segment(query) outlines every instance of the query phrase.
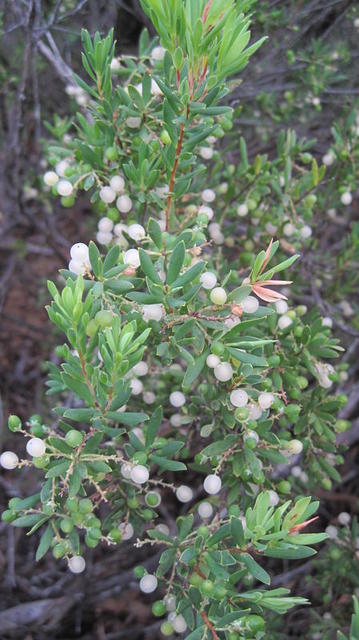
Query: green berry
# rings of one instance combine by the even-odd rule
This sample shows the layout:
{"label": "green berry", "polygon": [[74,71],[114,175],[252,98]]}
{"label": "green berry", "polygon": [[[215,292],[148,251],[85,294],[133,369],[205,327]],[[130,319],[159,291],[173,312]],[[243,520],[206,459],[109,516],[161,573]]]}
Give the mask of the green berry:
{"label": "green berry", "polygon": [[60,525],[61,530],[65,533],[70,533],[73,529],[73,523],[70,519],[66,518],[61,520]]}
{"label": "green berry", "polygon": [[1,518],[3,522],[12,522],[17,516],[17,514],[13,511],[9,509],[2,512]]}
{"label": "green berry", "polygon": [[117,148],[114,146],[113,146],[105,149],[105,158],[111,161],[115,161],[117,158]]}
{"label": "green berry", "polygon": [[289,494],[291,490],[291,484],[287,481],[283,480],[278,483],[277,488],[280,493]]}
{"label": "green berry", "polygon": [[167,621],[162,623],[160,629],[162,634],[166,636],[171,636],[174,630],[174,629],[171,623]]}
{"label": "green berry", "polygon": [[88,498],[83,498],[85,499],[81,499],[79,503],[79,511],[84,514],[92,512],[94,507],[93,506],[92,501]]}
{"label": "green berry", "polygon": [[54,558],[59,559],[63,557],[65,555],[66,551],[66,545],[62,543],[59,543],[55,545],[52,551]]}
{"label": "green berry", "polygon": [[146,568],[140,565],[136,567],[135,567],[133,571],[134,575],[137,579],[141,579],[147,573]]}
{"label": "green berry", "polygon": [[153,614],[157,617],[162,617],[166,612],[166,607],[165,603],[161,600],[157,600],[159,601],[154,602],[152,606],[152,610]]}
{"label": "green berry", "polygon": [[20,418],[16,415],[13,414],[9,416],[8,421],[8,427],[10,431],[14,432],[19,430],[20,428],[21,430],[22,424]]}
{"label": "green berry", "polygon": [[106,310],[101,310],[96,313],[95,317],[95,321],[100,327],[105,328],[111,326],[113,319],[113,315],[110,311]]}
{"label": "green berry", "polygon": [[66,433],[65,440],[68,445],[73,448],[80,446],[83,440],[83,435],[80,431],[73,429]]}
{"label": "green berry", "polygon": [[147,505],[151,507],[156,507],[159,503],[159,498],[158,494],[154,492],[151,492],[147,494],[145,498]]}
{"label": "green berry", "polygon": [[205,581],[204,579],[201,585],[201,590],[204,594],[209,596],[213,595],[215,586],[214,582],[210,580],[206,579]]}
{"label": "green berry", "polygon": [[169,134],[167,130],[165,129],[163,129],[160,136],[161,140],[163,143],[163,144],[167,145],[171,143],[171,139]]}
{"label": "green berry", "polygon": [[115,528],[112,528],[109,532],[108,536],[115,542],[120,542],[122,538],[122,533],[119,529]]}

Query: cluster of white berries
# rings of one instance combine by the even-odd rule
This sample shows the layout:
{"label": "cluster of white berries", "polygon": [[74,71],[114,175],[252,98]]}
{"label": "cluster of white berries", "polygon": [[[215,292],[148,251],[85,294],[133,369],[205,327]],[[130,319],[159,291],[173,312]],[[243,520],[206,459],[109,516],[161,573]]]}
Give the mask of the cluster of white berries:
{"label": "cluster of white berries", "polygon": [[292,222],[286,222],[283,227],[283,232],[287,237],[291,237],[295,235],[299,232],[299,236],[304,240],[309,238],[312,234],[312,229],[309,225],[305,224],[302,225],[299,230],[298,230]]}
{"label": "cluster of white berries", "polygon": [[69,271],[78,275],[83,275],[87,272],[91,270],[91,266],[89,256],[89,250],[87,245],[81,242],[75,244],[71,247],[70,252],[71,259],[68,266]]}
{"label": "cluster of white berries", "polygon": [[[145,236],[145,230],[142,225],[134,223],[128,226],[122,223],[114,224],[112,220],[105,216],[98,221],[98,231],[96,235],[96,239],[100,244],[107,245],[113,241],[121,247],[126,249],[128,243],[123,233],[124,231],[130,237],[137,242],[140,242]],[[136,266],[139,266],[139,258],[137,254],[132,254],[137,256],[136,262]]]}
{"label": "cluster of white berries", "polygon": [[88,96],[84,90],[79,86],[73,85],[67,85],[65,89],[66,92],[68,96],[73,97],[79,106],[86,106],[88,102]]}
{"label": "cluster of white berries", "polygon": [[52,187],[56,186],[57,193],[61,196],[66,197],[72,195],[73,191],[73,186],[70,180],[66,179],[66,170],[70,168],[70,163],[68,159],[63,159],[56,164],[55,171],[53,170],[46,171],[43,177],[44,182],[48,187]]}

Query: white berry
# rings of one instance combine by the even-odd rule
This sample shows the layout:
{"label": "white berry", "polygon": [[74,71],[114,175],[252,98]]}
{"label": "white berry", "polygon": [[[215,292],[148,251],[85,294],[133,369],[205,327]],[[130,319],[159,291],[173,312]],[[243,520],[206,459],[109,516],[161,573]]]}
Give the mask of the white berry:
{"label": "white berry", "polygon": [[132,370],[136,375],[141,377],[147,375],[148,371],[148,366],[146,362],[144,361],[140,361],[134,366]]}
{"label": "white berry", "polygon": [[124,191],[123,190],[125,186],[125,182],[121,175],[114,175],[110,180],[110,186],[115,192],[120,193],[118,192]]}
{"label": "white berry", "polygon": [[137,249],[129,249],[124,253],[123,257],[124,263],[135,268],[139,267],[140,263],[139,253]]}
{"label": "white berry", "polygon": [[40,457],[44,454],[46,450],[46,446],[44,442],[44,441],[39,438],[35,437],[36,438],[32,438],[27,442],[26,447],[26,449],[29,455],[33,457]]}
{"label": "white berry", "polygon": [[303,444],[300,440],[296,439],[292,439],[294,440],[289,441],[286,445],[287,452],[291,455],[296,455],[301,453],[303,449]]}
{"label": "white berry", "polygon": [[118,197],[116,203],[118,210],[122,213],[127,213],[131,210],[132,206],[132,201],[130,197],[126,195],[123,195]]}
{"label": "white berry", "polygon": [[231,379],[233,375],[233,370],[229,362],[222,362],[215,367],[214,372],[216,379],[222,382],[225,382]]}
{"label": "white berry", "polygon": [[248,406],[249,410],[249,419],[253,420],[257,420],[261,417],[262,413],[262,411],[259,405],[253,403]]}
{"label": "white berry", "polygon": [[183,503],[186,503],[191,501],[193,497],[193,492],[191,488],[185,485],[181,485],[177,488],[176,492],[176,496],[179,501]]}
{"label": "white berry", "polygon": [[143,389],[143,383],[139,380],[136,378],[132,378],[130,382],[130,386],[132,395],[138,395],[142,393]]}
{"label": "white berry", "polygon": [[77,574],[81,573],[85,570],[86,564],[85,559],[81,556],[74,556],[69,559],[68,564],[69,569],[72,573]]}
{"label": "white berry", "polygon": [[249,430],[244,434],[243,439],[245,441],[249,439],[255,440],[256,443],[260,442],[259,441],[259,436],[256,432],[252,430]]}
{"label": "white berry", "polygon": [[111,232],[98,231],[96,235],[96,239],[98,243],[106,246],[111,242],[113,237]]}
{"label": "white berry", "polygon": [[150,574],[146,574],[146,575],[142,577],[139,584],[140,588],[140,590],[144,593],[150,593],[154,592],[157,588],[158,584],[158,581],[155,575]]}
{"label": "white berry", "polygon": [[0,466],[7,470],[11,470],[16,468],[19,462],[18,456],[14,452],[10,451],[5,451],[1,454],[0,459]]}
{"label": "white berry", "polygon": [[230,401],[234,407],[243,407],[247,405],[248,401],[248,395],[246,391],[240,389],[236,389],[231,392],[230,397]]}
{"label": "white berry", "polygon": [[212,505],[208,502],[204,501],[199,504],[198,509],[199,516],[203,519],[207,519],[211,517],[213,513],[213,509]]}
{"label": "white berry", "polygon": [[237,207],[237,212],[238,216],[243,217],[245,217],[248,213],[248,207],[246,203],[242,204]]}
{"label": "white berry", "polygon": [[121,466],[121,472],[122,476],[126,479],[130,479],[131,477],[132,466],[131,465],[127,463],[123,463]]}
{"label": "white berry", "polygon": [[335,540],[334,539],[338,538],[338,528],[333,525],[328,525],[325,530],[325,531],[328,535],[329,539]]}
{"label": "white berry", "polygon": [[151,55],[151,59],[156,62],[159,61],[163,60],[166,50],[161,46],[157,46],[153,48],[150,55]]}
{"label": "white berry", "polygon": [[89,256],[89,251],[88,246],[84,243],[79,242],[73,245],[70,250],[70,255],[73,260],[79,261],[84,260],[88,260]]}
{"label": "white berry", "polygon": [[243,300],[240,304],[243,311],[245,313],[249,314],[254,313],[258,310],[259,304],[258,300],[252,296],[249,296]]}
{"label": "white berry", "polygon": [[171,621],[174,631],[179,634],[185,632],[187,628],[187,624],[183,615],[180,614],[175,616],[175,618]]}
{"label": "white berry", "polygon": [[212,289],[216,286],[217,278],[215,274],[207,271],[201,274],[200,279],[201,285],[202,285],[204,289]]}
{"label": "white berry", "polygon": [[151,391],[147,391],[143,393],[143,399],[146,404],[152,404],[154,403],[156,399],[156,395],[152,392]]}
{"label": "white berry", "polygon": [[215,368],[219,363],[220,365],[220,359],[217,355],[213,354],[209,354],[206,360],[206,363],[209,368]]}
{"label": "white berry", "polygon": [[59,177],[58,174],[53,171],[48,171],[44,174],[43,179],[45,184],[50,187],[55,185],[59,181]]}
{"label": "white berry", "polygon": [[293,224],[289,222],[284,225],[283,230],[284,235],[288,236],[288,237],[293,235],[295,232],[295,228]]}
{"label": "white berry", "polygon": [[57,163],[55,168],[58,175],[58,176],[63,177],[65,176],[65,173],[68,168],[70,166],[68,162],[69,161],[63,160]]}
{"label": "white berry", "polygon": [[162,318],[164,314],[164,308],[162,304],[151,304],[149,305],[143,305],[142,310],[143,319],[147,322],[150,320],[160,321]]}
{"label": "white berry", "polygon": [[198,214],[202,214],[203,213],[207,216],[208,220],[211,220],[213,218],[214,214],[214,212],[212,208],[206,205],[203,205],[199,207]]}
{"label": "white berry", "polygon": [[212,158],[213,156],[214,151],[213,150],[211,147],[200,147],[199,152],[201,157],[204,159],[208,160]]}
{"label": "white berry", "polygon": [[275,399],[274,395],[272,393],[268,392],[264,392],[259,395],[258,402],[259,406],[264,410],[270,408],[273,403]]}
{"label": "white berry", "polygon": [[211,292],[210,297],[211,301],[215,304],[219,306],[220,306],[224,305],[227,299],[227,294],[223,287],[215,287]]}
{"label": "white berry", "polygon": [[281,315],[286,313],[288,310],[288,305],[286,301],[284,300],[279,300],[274,304],[277,313]]}
{"label": "white berry", "polygon": [[331,317],[325,317],[323,318],[322,319],[322,325],[331,328],[333,325],[333,321]]}
{"label": "white berry", "polygon": [[352,202],[352,194],[349,192],[344,192],[341,196],[341,202],[346,206],[350,205]]}
{"label": "white berry", "polygon": [[300,235],[302,239],[308,239],[312,234],[312,230],[310,226],[308,225],[304,225],[300,230]]}
{"label": "white berry", "polygon": [[131,238],[137,242],[138,242],[144,238],[146,234],[145,230],[143,226],[139,224],[130,224],[128,228],[128,234]]}
{"label": "white berry", "polygon": [[73,187],[72,183],[68,180],[61,179],[57,184],[57,188],[58,194],[65,197],[71,195],[73,191]]}
{"label": "white berry", "polygon": [[99,220],[98,225],[98,230],[102,232],[110,232],[113,230],[114,224],[112,220],[107,217],[103,217]]}
{"label": "white berry", "polygon": [[341,512],[338,516],[338,521],[341,525],[345,526],[349,524],[351,520],[351,517],[349,513],[345,512]]}
{"label": "white berry", "polygon": [[122,533],[122,541],[126,541],[132,538],[134,534],[134,530],[132,524],[128,522],[127,524],[125,523],[121,523],[118,527],[119,531],[123,532]]}
{"label": "white berry", "polygon": [[142,484],[148,481],[149,477],[149,472],[147,468],[143,465],[137,465],[132,468],[131,475],[131,480],[137,484]]}
{"label": "white berry", "polygon": [[106,187],[102,187],[99,193],[100,198],[103,202],[108,204],[113,202],[115,200],[116,196],[116,191],[109,186],[104,186]]}
{"label": "white berry", "polygon": [[323,164],[327,166],[331,166],[334,162],[335,158],[334,152],[330,151],[324,155],[322,159]]}
{"label": "white berry", "polygon": [[284,330],[290,326],[291,326],[293,321],[292,320],[289,316],[285,315],[282,315],[278,320],[278,327],[280,330]]}
{"label": "white berry", "polygon": [[183,406],[185,404],[186,400],[185,395],[180,391],[175,391],[170,394],[169,398],[170,404],[174,407],[178,408]]}
{"label": "white berry", "polygon": [[205,479],[203,485],[204,489],[208,494],[213,495],[217,494],[221,490],[222,484],[221,478],[218,476],[214,474],[209,474]]}
{"label": "white berry", "polygon": [[277,505],[279,501],[279,497],[276,491],[272,490],[269,490],[269,494],[270,504],[271,506],[275,506]]}
{"label": "white berry", "polygon": [[207,203],[210,203],[214,201],[216,197],[215,191],[211,189],[205,189],[202,193],[202,200]]}
{"label": "white berry", "polygon": [[180,427],[182,424],[182,415],[178,413],[174,414],[170,417],[170,424],[174,427]]}

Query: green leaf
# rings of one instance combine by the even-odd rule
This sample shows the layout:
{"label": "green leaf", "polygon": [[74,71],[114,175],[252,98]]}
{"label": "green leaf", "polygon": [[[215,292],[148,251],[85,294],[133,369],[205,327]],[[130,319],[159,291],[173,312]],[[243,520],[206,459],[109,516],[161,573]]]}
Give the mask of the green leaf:
{"label": "green leaf", "polygon": [[146,427],[146,433],[145,444],[146,448],[150,447],[153,443],[155,439],[162,421],[163,413],[162,407],[158,407],[152,415]]}
{"label": "green leaf", "polygon": [[93,241],[92,240],[89,244],[89,256],[92,269],[93,273],[97,278],[101,273],[102,268],[102,264],[99,251],[97,247]]}
{"label": "green leaf", "polygon": [[64,412],[63,416],[74,421],[87,423],[91,421],[94,416],[96,412],[94,409],[86,408],[80,408],[78,409],[68,409]]}
{"label": "green leaf", "polygon": [[184,471],[188,469],[185,464],[181,462],[167,459],[157,455],[153,454],[150,457],[152,463],[156,464],[163,469],[173,471]]}
{"label": "green leaf", "polygon": [[70,460],[65,460],[54,466],[50,468],[46,475],[46,478],[53,478],[61,476],[66,474],[67,471],[70,466],[71,462]]}
{"label": "green leaf", "polygon": [[249,296],[253,288],[249,285],[243,285],[239,287],[230,292],[228,296],[228,301],[232,301],[238,303],[242,302],[243,300]]}
{"label": "green leaf", "polygon": [[241,520],[236,518],[232,517],[230,521],[231,534],[236,544],[240,547],[242,547],[245,543],[245,539],[244,535],[243,526]]}
{"label": "green leaf", "polygon": [[140,248],[139,253],[140,261],[142,270],[147,277],[153,282],[160,285],[162,287],[163,284],[160,278],[158,273],[155,269],[153,265],[152,261],[147,252]]}
{"label": "green leaf", "polygon": [[148,231],[149,235],[158,249],[162,249],[162,232],[160,227],[157,221],[152,218],[150,218],[148,224]]}
{"label": "green leaf", "polygon": [[184,376],[182,385],[184,387],[191,386],[200,374],[205,364],[207,355],[208,355],[208,351],[207,351],[196,359],[194,363],[189,365]]}
{"label": "green leaf", "polygon": [[36,553],[35,557],[37,561],[41,560],[46,554],[50,547],[54,536],[53,527],[49,524],[42,535]]}
{"label": "green leaf", "polygon": [[38,513],[34,514],[30,514],[22,516],[11,522],[12,526],[19,527],[31,527],[35,525],[39,522],[44,519],[44,514],[41,514]]}
{"label": "green leaf", "polygon": [[172,283],[171,288],[173,290],[184,286],[191,282],[197,278],[203,269],[205,265],[205,261],[200,261],[191,267],[180,276]]}
{"label": "green leaf", "polygon": [[183,265],[185,256],[185,247],[184,242],[178,243],[170,257],[168,269],[167,274],[166,283],[171,286],[176,280],[179,275]]}
{"label": "green leaf", "polygon": [[250,554],[246,553],[240,553],[240,561],[244,563],[251,575],[259,581],[265,584],[270,585],[270,577],[268,573],[258,564]]}

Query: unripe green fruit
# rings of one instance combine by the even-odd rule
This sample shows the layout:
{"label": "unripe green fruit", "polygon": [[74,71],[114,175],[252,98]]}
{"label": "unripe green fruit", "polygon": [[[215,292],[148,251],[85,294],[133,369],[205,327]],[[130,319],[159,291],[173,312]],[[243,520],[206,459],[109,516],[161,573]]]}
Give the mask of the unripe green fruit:
{"label": "unripe green fruit", "polygon": [[96,334],[98,327],[98,323],[94,320],[96,319],[90,319],[86,327],[86,333],[91,339]]}
{"label": "unripe green fruit", "polygon": [[307,388],[308,384],[309,384],[307,378],[306,378],[303,376],[298,376],[297,379],[297,383],[299,387],[299,388],[303,390],[303,389]]}
{"label": "unripe green fruit", "polygon": [[342,419],[338,419],[340,420],[337,420],[334,426],[334,428],[337,433],[341,433],[346,431],[350,429],[351,425],[351,422],[347,420]]}
{"label": "unripe green fruit", "polygon": [[86,516],[86,523],[87,527],[93,527],[99,529],[100,529],[102,524],[100,519],[95,516],[96,515],[91,514]]}
{"label": "unripe green fruit", "polygon": [[103,328],[111,326],[113,319],[113,314],[109,311],[105,310],[101,310],[96,313],[95,318],[95,322],[100,326]]}
{"label": "unripe green fruit", "polygon": [[59,543],[55,545],[52,551],[53,555],[55,559],[59,559],[63,557],[64,556],[66,552],[66,548],[65,544],[61,543]]}
{"label": "unripe green fruit", "polygon": [[169,134],[167,130],[165,129],[163,129],[160,136],[161,140],[163,144],[168,145],[171,143],[171,139]]}
{"label": "unripe green fruit", "polygon": [[203,580],[201,586],[200,584],[200,588],[203,594],[210,596],[213,595],[215,586],[214,582],[210,580],[206,579],[207,580]]}
{"label": "unripe green fruit", "polygon": [[240,640],[241,636],[238,633],[234,632],[230,632],[228,635],[228,640]]}
{"label": "unripe green fruit", "polygon": [[83,439],[83,435],[80,431],[73,429],[66,433],[65,438],[66,443],[67,443],[70,447],[75,448],[82,444]]}
{"label": "unripe green fruit", "polygon": [[3,522],[7,522],[9,523],[13,521],[13,520],[17,518],[17,514],[13,511],[9,509],[2,512],[1,518]]}
{"label": "unripe green fruit", "polygon": [[294,336],[297,337],[301,337],[303,333],[303,327],[299,326],[296,326],[294,329]]}
{"label": "unripe green fruit", "polygon": [[298,400],[300,400],[302,395],[300,389],[291,388],[288,393],[291,399]]}
{"label": "unripe green fruit", "polygon": [[147,461],[147,456],[145,452],[139,451],[134,454],[132,458],[133,462],[137,463],[138,464],[145,465]]}
{"label": "unripe green fruit", "polygon": [[242,408],[237,408],[234,413],[236,419],[241,422],[247,420],[249,413],[248,409],[244,408],[246,407],[240,407]]}
{"label": "unripe green fruit", "polygon": [[83,514],[79,512],[73,512],[72,517],[72,519],[75,525],[81,525],[84,523],[85,519],[85,514]]}
{"label": "unripe green fruit", "polygon": [[340,549],[336,547],[332,547],[329,552],[330,558],[335,561],[340,559],[341,557],[341,553]]}
{"label": "unripe green fruit", "polygon": [[258,633],[259,631],[263,631],[265,628],[265,622],[263,618],[261,616],[257,615],[251,615],[249,616],[244,618],[244,624],[245,628],[253,633]]}
{"label": "unripe green fruit", "polygon": [[214,597],[219,600],[223,600],[225,598],[227,594],[227,590],[225,586],[223,585],[215,585],[214,592]]}
{"label": "unripe green fruit", "polygon": [[139,501],[137,497],[135,496],[131,498],[128,498],[127,503],[129,508],[132,509],[136,509],[139,505]]}
{"label": "unripe green fruit", "polygon": [[115,542],[120,542],[122,538],[122,533],[119,529],[115,528],[114,528],[110,530],[108,536]]}
{"label": "unripe green fruit", "polygon": [[152,507],[156,507],[159,503],[159,499],[158,495],[154,492],[153,492],[146,494],[145,500],[148,506]]}
{"label": "unripe green fruit", "polygon": [[21,430],[22,424],[20,418],[16,415],[13,414],[9,416],[8,421],[8,427],[10,431],[14,432],[19,430],[20,428]]}
{"label": "unripe green fruit", "polygon": [[33,462],[32,460],[34,466],[39,469],[43,469],[47,467],[49,465],[50,461],[50,457],[48,455],[44,455],[42,456],[33,458]]}
{"label": "unripe green fruit", "polygon": [[40,438],[41,438],[45,435],[46,431],[46,429],[45,425],[37,424],[35,424],[30,427],[30,433],[34,436]]}
{"label": "unripe green fruit", "polygon": [[83,498],[85,499],[81,499],[79,503],[79,511],[84,514],[92,512],[94,507],[93,506],[92,501],[88,498]]}
{"label": "unripe green fruit", "polygon": [[332,486],[332,481],[329,479],[331,478],[322,478],[320,483],[324,490],[328,491],[331,490]]}
{"label": "unripe green fruit", "polygon": [[147,573],[146,568],[140,565],[136,567],[135,567],[133,571],[134,575],[137,579],[141,579]]}
{"label": "unripe green fruit", "polygon": [[213,342],[211,348],[211,352],[216,355],[219,356],[223,354],[225,350],[225,345],[221,342]]}
{"label": "unripe green fruit", "polygon": [[267,378],[262,382],[262,386],[264,390],[268,390],[272,388],[273,384],[271,379],[270,378]]}
{"label": "unripe green fruit", "polygon": [[173,634],[174,629],[171,623],[167,621],[165,622],[163,622],[160,628],[162,634],[166,636],[169,636]]}
{"label": "unripe green fruit", "polygon": [[166,612],[166,607],[165,603],[161,600],[157,600],[159,601],[154,602],[152,606],[152,613],[157,617],[162,617]]}
{"label": "unripe green fruit", "polygon": [[90,527],[87,531],[88,537],[89,535],[92,539],[99,540],[102,536],[102,534],[101,529],[94,527]]}
{"label": "unripe green fruit", "polygon": [[256,447],[257,443],[256,439],[254,438],[249,437],[248,439],[247,437],[244,443],[245,448],[252,449],[252,450]]}
{"label": "unripe green fruit", "polygon": [[66,499],[65,505],[68,510],[73,512],[78,510],[78,502],[77,498],[73,497]]}
{"label": "unripe green fruit", "polygon": [[49,502],[48,502],[44,504],[42,508],[42,512],[46,515],[51,515],[54,513],[55,507],[53,503]]}
{"label": "unripe green fruit", "polygon": [[32,426],[36,424],[41,424],[42,422],[42,417],[38,414],[34,414],[30,417],[29,422],[30,426]]}
{"label": "unripe green fruit", "polygon": [[90,548],[94,548],[98,546],[99,542],[99,540],[91,537],[89,534],[86,534],[85,537],[85,544]]}
{"label": "unripe green fruit", "polygon": [[248,210],[251,211],[255,210],[257,206],[257,201],[255,199],[251,198],[250,197],[247,201]]}
{"label": "unripe green fruit", "polygon": [[109,147],[105,149],[105,158],[111,161],[115,161],[117,158],[117,149],[114,145],[113,147]]}
{"label": "unripe green fruit", "polygon": [[70,533],[73,529],[73,522],[69,519],[62,519],[60,523],[60,529],[65,533]]}
{"label": "unripe green fruit", "polygon": [[62,206],[65,208],[71,208],[75,203],[75,197],[72,195],[68,195],[70,196],[65,196],[61,197],[60,201]]}
{"label": "unripe green fruit", "polygon": [[283,480],[278,483],[277,488],[280,493],[289,494],[291,490],[291,485],[289,481]]}
{"label": "unripe green fruit", "polygon": [[193,586],[198,587],[202,584],[203,580],[200,575],[196,574],[198,573],[192,573],[189,579],[189,583]]}
{"label": "unripe green fruit", "polygon": [[201,536],[206,539],[207,538],[209,537],[210,533],[210,531],[208,527],[204,525],[198,527],[197,532],[198,535]]}
{"label": "unripe green fruit", "polygon": [[144,509],[141,514],[143,519],[148,522],[154,519],[154,518],[156,514],[150,509]]}

